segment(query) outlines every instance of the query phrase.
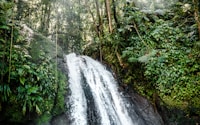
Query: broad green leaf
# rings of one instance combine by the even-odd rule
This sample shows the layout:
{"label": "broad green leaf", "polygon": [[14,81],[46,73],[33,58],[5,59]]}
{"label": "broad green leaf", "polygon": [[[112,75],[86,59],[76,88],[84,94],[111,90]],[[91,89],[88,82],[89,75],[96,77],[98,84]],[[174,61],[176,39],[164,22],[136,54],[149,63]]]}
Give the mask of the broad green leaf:
{"label": "broad green leaf", "polygon": [[21,77],[23,74],[23,69],[21,68],[18,69],[18,73]]}
{"label": "broad green leaf", "polygon": [[38,77],[37,75],[37,81],[41,80],[40,79],[39,75]]}
{"label": "broad green leaf", "polygon": [[23,115],[25,115],[26,111],[26,100],[23,106],[22,111]]}
{"label": "broad green leaf", "polygon": [[4,25],[0,26],[0,30],[1,29],[9,30],[11,28],[7,27],[9,26]]}
{"label": "broad green leaf", "polygon": [[30,69],[30,66],[28,65],[24,65],[24,68],[29,69]]}
{"label": "broad green leaf", "polygon": [[121,28],[118,29],[119,32],[123,32],[125,30]]}
{"label": "broad green leaf", "polygon": [[26,77],[20,77],[20,82],[23,86],[24,84],[26,79],[24,78]]}
{"label": "broad green leaf", "polygon": [[37,93],[38,89],[38,87],[30,87],[28,90],[28,94]]}
{"label": "broad green leaf", "polygon": [[138,60],[138,59],[134,57],[132,57],[128,58],[128,61],[131,62],[137,62]]}
{"label": "broad green leaf", "polygon": [[0,39],[1,44],[2,43],[6,43],[7,42],[3,39]]}
{"label": "broad green leaf", "polygon": [[37,104],[36,105],[36,112],[39,114],[41,114],[41,110],[39,108]]}

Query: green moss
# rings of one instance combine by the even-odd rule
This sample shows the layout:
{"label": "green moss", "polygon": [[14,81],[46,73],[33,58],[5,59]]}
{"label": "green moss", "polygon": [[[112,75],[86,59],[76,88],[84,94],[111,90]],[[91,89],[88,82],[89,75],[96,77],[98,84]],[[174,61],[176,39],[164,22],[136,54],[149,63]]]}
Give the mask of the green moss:
{"label": "green moss", "polygon": [[186,102],[179,100],[174,99],[167,96],[166,96],[162,97],[162,98],[165,104],[167,104],[167,105],[172,107],[176,107],[180,109],[184,109],[188,107],[188,102]]}

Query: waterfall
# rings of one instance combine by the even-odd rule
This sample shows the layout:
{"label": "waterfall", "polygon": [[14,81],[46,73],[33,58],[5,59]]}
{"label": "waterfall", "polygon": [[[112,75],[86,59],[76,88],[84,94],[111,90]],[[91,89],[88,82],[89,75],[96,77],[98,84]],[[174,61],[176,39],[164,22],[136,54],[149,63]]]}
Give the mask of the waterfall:
{"label": "waterfall", "polygon": [[[70,93],[67,101],[68,109],[69,120],[70,125],[150,125],[151,123],[147,123],[143,117],[134,109],[135,106],[128,101],[123,94],[118,91],[118,86],[116,81],[111,72],[107,70],[103,65],[89,57],[85,56],[79,56],[73,53],[65,56],[66,66],[68,70],[69,84]],[[156,121],[156,122],[153,121],[152,125],[161,125],[161,123]]]}

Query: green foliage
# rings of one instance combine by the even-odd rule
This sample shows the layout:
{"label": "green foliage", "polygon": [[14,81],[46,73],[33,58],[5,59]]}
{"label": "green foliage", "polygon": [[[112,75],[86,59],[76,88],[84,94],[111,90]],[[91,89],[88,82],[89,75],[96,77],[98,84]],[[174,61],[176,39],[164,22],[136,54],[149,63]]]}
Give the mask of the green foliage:
{"label": "green foliage", "polygon": [[42,114],[36,121],[37,125],[49,124],[47,123],[51,120],[52,116],[49,112],[46,112]]}
{"label": "green foliage", "polygon": [[61,71],[58,71],[58,83],[56,97],[54,101],[54,107],[52,111],[52,115],[55,116],[64,112],[65,112],[66,108],[65,107],[65,102],[66,86],[66,82],[67,80],[65,75],[63,75]]}
{"label": "green foliage", "polygon": [[[183,108],[186,106],[190,106],[199,107],[200,105],[196,102],[200,102],[197,100],[198,99],[200,94],[199,92],[200,86],[199,67],[199,62],[195,57],[195,55],[189,55],[191,54],[186,51],[188,50],[182,50],[172,46],[169,46],[168,51],[165,49],[159,51],[159,56],[156,56],[152,57],[148,64],[146,65],[146,69],[145,74],[148,78],[152,80],[152,83],[156,88],[159,92],[161,97],[165,101],[171,105],[176,106]],[[168,98],[174,102],[172,103],[168,102]],[[176,105],[176,102],[183,102],[178,105]]]}
{"label": "green foliage", "polygon": [[[168,105],[191,111],[191,109],[196,109],[195,112],[199,114],[198,109],[200,109],[200,106],[198,102],[200,102],[200,92],[199,94],[200,86],[200,69],[199,50],[195,49],[195,42],[198,41],[198,35],[197,28],[194,21],[192,23],[191,21],[194,17],[189,16],[183,17],[187,15],[181,11],[171,12],[172,15],[163,15],[157,16],[153,14],[151,15],[142,13],[138,11],[134,11],[129,9],[125,14],[126,17],[123,22],[125,22],[123,27],[119,31],[123,34],[128,34],[127,40],[129,43],[123,52],[123,57],[131,64],[139,62],[144,63],[144,74],[149,82],[145,86],[141,87],[134,85],[145,95],[150,95],[146,93],[152,92],[150,90],[146,90],[150,92],[144,92],[145,90],[149,85],[152,86],[151,89],[157,89],[153,92],[159,93],[160,98]],[[146,43],[146,45],[142,42],[140,38],[136,32],[137,29],[140,33],[142,38]],[[133,22],[136,24],[138,29],[135,28]],[[178,24],[175,22],[179,22]]]}
{"label": "green foliage", "polygon": [[[50,114],[54,106],[58,85],[56,81],[55,74],[55,67],[52,62],[49,56],[54,56],[52,55],[46,56],[45,53],[47,53],[45,49],[41,48],[42,49],[38,48],[39,53],[34,56],[39,56],[32,58],[32,52],[30,55],[29,50],[32,48],[29,46],[27,46],[27,42],[25,38],[19,34],[19,27],[16,26],[11,19],[11,14],[12,4],[8,2],[2,1],[0,3],[1,12],[0,13],[0,54],[0,69],[1,67],[0,73],[1,77],[0,78],[0,106],[1,120],[6,120],[14,122],[25,122],[28,120],[32,120],[36,118],[40,115],[46,114]],[[11,27],[13,27],[13,43],[11,57],[11,67],[8,66],[9,62],[11,34]],[[60,101],[64,104],[63,97],[59,97],[56,101]],[[10,82],[8,79],[9,71],[9,67],[11,69]],[[64,93],[64,89],[59,89],[59,91],[62,90],[60,93]],[[33,117],[29,117],[31,114]],[[61,94],[58,95],[61,96]]]}
{"label": "green foliage", "polygon": [[[9,106],[15,102],[19,109],[21,106],[21,112],[24,116],[27,113],[35,112],[40,115],[41,114],[46,111],[51,111],[54,101],[56,88],[55,79],[54,68],[52,64],[50,64],[50,60],[47,58],[42,56],[41,58],[42,62],[37,64],[32,62],[31,63],[30,54],[29,56],[25,56],[26,54],[21,51],[15,50],[13,47],[14,52],[13,50],[12,58],[11,79],[11,83],[6,83],[6,79],[5,78],[4,85],[4,90],[3,90],[1,95],[3,103],[7,103]],[[8,75],[3,73],[4,77]]]}
{"label": "green foliage", "polygon": [[[187,112],[188,115],[196,114],[200,115],[200,91],[200,56],[199,41],[197,25],[194,19],[193,12],[193,7],[186,11],[183,11],[184,2],[179,2],[172,7],[173,8],[162,15],[155,13],[143,13],[136,8],[131,6],[125,6],[123,9],[124,14],[120,21],[120,27],[110,34],[105,31],[103,36],[102,45],[103,60],[108,63],[119,76],[123,83],[129,85],[135,89],[136,91],[150,99],[151,99],[154,104],[155,99],[153,95],[158,94],[159,98],[164,102],[164,104],[172,108],[177,108],[182,109]],[[117,56],[117,52],[123,58],[122,62]],[[90,50],[95,49],[92,46]],[[93,50],[92,54],[97,51]],[[190,2],[191,6],[194,6]]]}

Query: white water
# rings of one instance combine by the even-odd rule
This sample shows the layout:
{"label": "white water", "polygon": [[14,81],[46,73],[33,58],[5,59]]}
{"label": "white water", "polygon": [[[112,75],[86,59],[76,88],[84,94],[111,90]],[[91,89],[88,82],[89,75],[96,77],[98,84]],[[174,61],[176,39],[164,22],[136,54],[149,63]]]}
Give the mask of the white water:
{"label": "white water", "polygon": [[[68,101],[68,105],[70,105],[70,111],[69,115],[70,119],[70,125],[92,125],[96,124],[103,125],[141,125],[145,124],[140,121],[139,120],[138,116],[133,109],[127,109],[130,104],[123,97],[123,95],[118,92],[118,87],[116,82],[114,78],[108,70],[107,71],[103,65],[89,57],[85,56],[78,56],[75,54],[70,54],[64,57],[67,63],[69,80],[69,86],[71,93]],[[89,110],[96,110],[93,113],[96,121],[93,121],[89,118],[94,116],[89,116],[88,112],[93,112]],[[129,116],[128,110],[131,110],[132,117]],[[92,104],[93,101],[95,109],[91,108]],[[86,96],[90,94],[92,96]]]}
{"label": "white water", "polygon": [[87,108],[90,106],[87,103],[86,95],[83,86],[87,86],[91,92],[94,102],[98,116],[97,116],[101,125],[138,125],[137,120],[133,120],[133,118],[129,117],[129,115],[127,109],[128,103],[118,91],[118,87],[114,78],[110,72],[105,69],[105,67],[98,62],[86,56],[77,56],[77,55],[73,53],[66,56],[65,59],[67,63],[69,80],[69,87],[71,91],[71,94],[69,99],[70,111],[70,124],[73,125],[86,125],[91,124],[93,123],[88,123],[87,112]]}
{"label": "white water", "polygon": [[67,56],[67,61],[69,68],[68,67],[69,73],[69,86],[72,91],[70,99],[70,103],[72,103],[73,104],[71,108],[71,118],[74,119],[73,122],[74,125],[81,125],[79,124],[86,125],[87,123],[86,111],[87,107],[86,102],[86,98],[85,98],[81,84],[81,77],[80,70],[78,64],[79,66],[79,60],[78,58],[74,58],[75,55],[73,54]]}

